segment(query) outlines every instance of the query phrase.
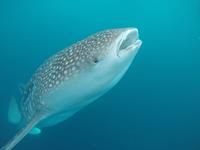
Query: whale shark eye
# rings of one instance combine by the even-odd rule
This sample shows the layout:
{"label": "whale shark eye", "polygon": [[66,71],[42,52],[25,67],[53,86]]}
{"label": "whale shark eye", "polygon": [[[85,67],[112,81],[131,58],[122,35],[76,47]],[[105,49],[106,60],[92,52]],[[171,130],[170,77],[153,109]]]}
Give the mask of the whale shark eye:
{"label": "whale shark eye", "polygon": [[95,64],[99,62],[98,58],[94,58],[94,62]]}

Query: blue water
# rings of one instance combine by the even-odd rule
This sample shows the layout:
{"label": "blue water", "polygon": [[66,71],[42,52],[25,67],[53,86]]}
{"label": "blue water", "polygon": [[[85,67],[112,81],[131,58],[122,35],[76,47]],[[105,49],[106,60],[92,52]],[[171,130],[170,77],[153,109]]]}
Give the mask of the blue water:
{"label": "blue water", "polygon": [[142,47],[129,71],[117,86],[99,100],[82,110],[70,119],[53,127],[45,129],[41,135],[35,136],[27,136],[16,148],[16,150],[53,150],[57,149],[62,150],[200,150],[200,0],[101,0],[87,0],[83,1],[79,0],[58,0],[54,1],[50,0],[36,0],[22,1],[0,0],[0,104],[0,145],[3,145],[16,132],[17,128],[7,122],[7,112],[9,101],[12,96],[20,97],[18,86],[21,83],[26,83],[38,66],[47,58],[53,54],[76,41],[96,32],[104,29],[120,27],[137,27],[140,32],[140,37],[143,41]]}

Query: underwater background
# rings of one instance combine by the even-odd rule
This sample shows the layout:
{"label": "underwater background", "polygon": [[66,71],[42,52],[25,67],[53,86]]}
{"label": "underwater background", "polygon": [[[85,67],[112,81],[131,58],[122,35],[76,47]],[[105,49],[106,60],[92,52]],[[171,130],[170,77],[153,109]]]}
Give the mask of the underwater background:
{"label": "underwater background", "polygon": [[89,35],[102,30],[111,28],[128,27],[138,27],[143,44],[131,67],[120,83],[109,92],[98,100],[85,108],[69,119],[51,128],[45,128],[41,134],[36,136],[28,136],[16,146],[16,150],[121,150],[200,150],[200,0],[83,0],[17,0],[0,0],[0,111],[0,145],[4,145],[10,137],[16,133],[17,127],[9,123],[7,119],[7,115],[9,102],[12,96],[14,96],[20,99],[20,95],[18,87],[19,83],[26,83],[37,68],[45,59],[73,43],[84,38]]}

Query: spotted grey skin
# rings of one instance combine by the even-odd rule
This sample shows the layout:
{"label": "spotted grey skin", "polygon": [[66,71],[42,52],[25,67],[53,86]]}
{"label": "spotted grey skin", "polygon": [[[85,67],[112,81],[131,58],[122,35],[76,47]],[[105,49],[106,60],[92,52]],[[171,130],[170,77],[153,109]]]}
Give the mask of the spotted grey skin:
{"label": "spotted grey skin", "polygon": [[32,78],[28,84],[23,96],[23,99],[21,103],[21,108],[25,119],[29,121],[37,111],[44,111],[49,109],[43,100],[43,95],[56,88],[60,85],[65,81],[69,80],[76,76],[81,72],[86,71],[100,61],[109,51],[108,46],[124,29],[111,29],[113,30],[108,30],[96,33],[96,34],[85,39],[59,52],[55,55],[50,58],[41,65]]}
{"label": "spotted grey skin", "polygon": [[84,107],[100,97],[118,83],[130,66],[142,43],[139,39],[138,34],[138,30],[134,28],[122,28],[120,29],[112,29],[99,32],[59,52],[44,62],[38,69],[26,86],[19,106],[21,111],[22,117],[21,128],[13,138],[2,148],[0,150],[10,150],[18,143],[33,129],[45,127],[54,125],[65,120]]}

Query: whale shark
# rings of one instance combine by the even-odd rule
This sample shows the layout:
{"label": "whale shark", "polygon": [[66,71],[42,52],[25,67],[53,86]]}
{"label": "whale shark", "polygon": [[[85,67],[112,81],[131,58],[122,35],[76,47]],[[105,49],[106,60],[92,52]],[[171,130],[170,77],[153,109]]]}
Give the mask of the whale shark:
{"label": "whale shark", "polygon": [[56,54],[44,61],[44,62],[35,72],[27,84],[21,88],[22,96],[18,102],[15,98],[11,98],[8,114],[10,122],[19,126],[19,130],[14,137],[9,140],[0,150],[11,150],[28,134],[40,134],[43,128],[55,125],[67,119],[86,106],[96,100],[118,83],[130,66],[143,42],[139,38],[138,28],[120,28],[104,30],[96,33],[60,51]]}

